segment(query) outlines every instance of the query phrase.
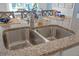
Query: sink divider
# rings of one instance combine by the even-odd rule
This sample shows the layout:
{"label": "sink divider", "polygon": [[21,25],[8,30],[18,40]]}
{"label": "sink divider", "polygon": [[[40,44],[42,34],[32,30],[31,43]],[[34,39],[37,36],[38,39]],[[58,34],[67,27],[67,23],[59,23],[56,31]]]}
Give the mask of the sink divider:
{"label": "sink divider", "polygon": [[[56,39],[56,36],[55,38],[56,34],[56,27],[52,28],[51,26],[51,35],[52,35],[51,39]],[[49,39],[49,38],[48,37],[48,39]]]}
{"label": "sink divider", "polygon": [[29,45],[32,46],[33,46],[30,42],[29,40],[26,40]]}
{"label": "sink divider", "polygon": [[38,35],[44,40],[46,41],[44,42],[49,42],[49,40],[48,40],[43,36],[35,30],[32,31],[34,32]]}

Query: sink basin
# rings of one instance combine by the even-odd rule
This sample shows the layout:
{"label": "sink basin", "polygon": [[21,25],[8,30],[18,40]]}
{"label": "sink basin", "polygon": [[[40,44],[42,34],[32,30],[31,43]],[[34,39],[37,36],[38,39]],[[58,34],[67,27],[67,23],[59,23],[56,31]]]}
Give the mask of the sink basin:
{"label": "sink basin", "polygon": [[43,43],[45,43],[45,41],[39,33],[35,31],[30,31],[30,40],[28,40],[32,43],[30,44],[37,45]]}
{"label": "sink basin", "polygon": [[3,34],[3,38],[4,44],[7,49],[16,49],[26,47],[31,46],[31,43],[27,40],[29,40],[29,28],[23,27],[21,28],[17,28],[4,30]]}
{"label": "sink basin", "polygon": [[43,36],[50,41],[57,39],[65,38],[66,37],[70,36],[74,34],[74,32],[70,30],[57,25],[51,25],[47,26],[43,26],[38,28],[38,27],[35,29],[37,32]]}
{"label": "sink basin", "polygon": [[31,28],[24,27],[20,27],[22,28],[17,28],[4,30],[3,35],[3,39],[5,47],[6,48],[12,50],[19,49],[31,46],[43,43],[45,43],[45,39],[44,41],[42,37],[41,39],[41,35],[40,35],[36,32],[29,29]]}
{"label": "sink basin", "polygon": [[3,39],[5,47],[5,48],[13,50],[18,49],[23,49],[23,48],[32,46],[44,43],[57,39],[59,39],[67,37],[72,35],[75,33],[72,31],[67,29],[60,26],[54,25],[47,25],[49,26],[36,27],[33,29],[28,28],[30,27],[25,27],[10,29],[4,30],[3,35]]}

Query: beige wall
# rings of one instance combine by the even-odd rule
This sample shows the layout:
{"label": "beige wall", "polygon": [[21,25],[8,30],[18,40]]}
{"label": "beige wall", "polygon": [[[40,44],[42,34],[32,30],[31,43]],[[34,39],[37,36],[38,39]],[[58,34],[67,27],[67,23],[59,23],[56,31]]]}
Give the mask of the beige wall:
{"label": "beige wall", "polygon": [[39,7],[44,10],[48,9],[47,8],[47,4],[45,3],[39,3]]}
{"label": "beige wall", "polygon": [[6,3],[0,3],[0,11],[7,11],[8,9],[8,4]]}

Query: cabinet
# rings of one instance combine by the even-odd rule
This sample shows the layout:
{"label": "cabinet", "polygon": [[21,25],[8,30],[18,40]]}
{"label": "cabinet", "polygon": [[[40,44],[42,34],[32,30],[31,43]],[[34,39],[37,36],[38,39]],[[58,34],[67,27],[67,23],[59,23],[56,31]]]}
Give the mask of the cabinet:
{"label": "cabinet", "polygon": [[50,56],[60,56],[60,52],[57,52],[53,54],[50,54]]}
{"label": "cabinet", "polygon": [[48,54],[48,56],[79,56],[79,46],[76,46],[62,51],[59,51],[55,53]]}
{"label": "cabinet", "polygon": [[65,3],[64,6],[64,8],[71,9],[73,8],[73,3]]}
{"label": "cabinet", "polygon": [[52,9],[53,7],[57,8],[61,8],[72,9],[74,4],[72,3],[53,3],[52,5]]}
{"label": "cabinet", "polygon": [[45,56],[60,56],[60,52],[58,51],[59,52],[51,53],[50,53],[47,55]]}
{"label": "cabinet", "polygon": [[65,50],[62,52],[62,56],[79,56],[79,46],[74,46],[76,47],[73,47],[69,49]]}

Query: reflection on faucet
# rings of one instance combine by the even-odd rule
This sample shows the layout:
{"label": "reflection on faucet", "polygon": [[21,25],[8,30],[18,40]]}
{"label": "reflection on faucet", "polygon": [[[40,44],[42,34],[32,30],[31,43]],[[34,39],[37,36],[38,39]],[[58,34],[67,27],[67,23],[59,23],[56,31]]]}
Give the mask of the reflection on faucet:
{"label": "reflection on faucet", "polygon": [[31,13],[30,12],[31,17],[30,22],[30,27],[33,28],[34,28],[34,24],[35,20],[34,21],[35,17],[35,14]]}

